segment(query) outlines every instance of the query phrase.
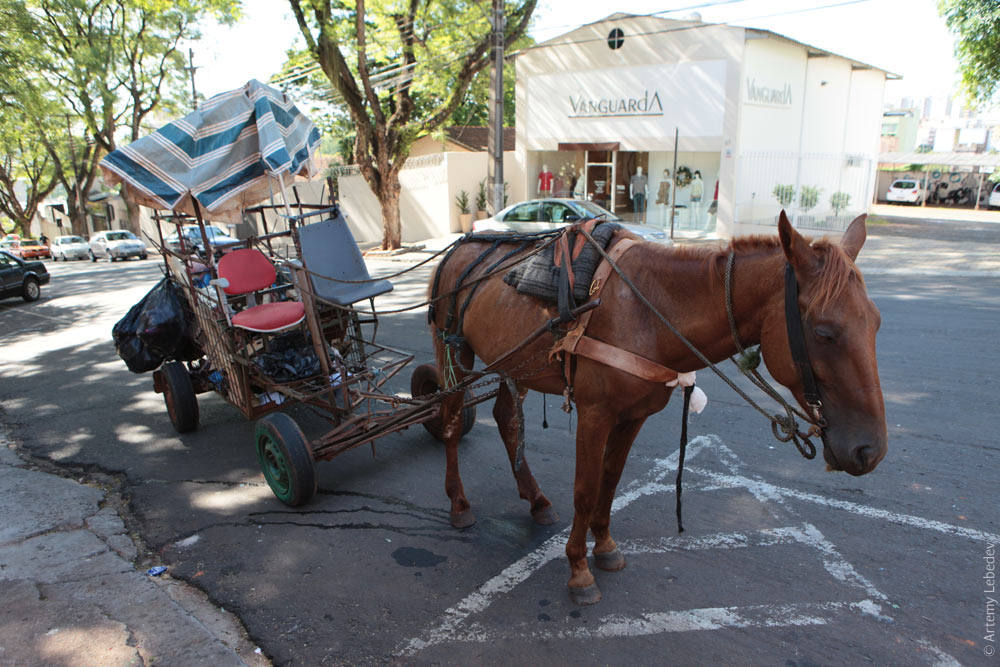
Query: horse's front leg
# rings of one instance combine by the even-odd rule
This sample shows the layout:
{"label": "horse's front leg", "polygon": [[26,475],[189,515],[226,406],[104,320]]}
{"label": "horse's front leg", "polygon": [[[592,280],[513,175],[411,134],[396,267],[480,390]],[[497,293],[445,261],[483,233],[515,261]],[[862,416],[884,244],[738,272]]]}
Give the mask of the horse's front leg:
{"label": "horse's front leg", "polygon": [[596,507],[601,481],[605,446],[615,417],[597,407],[582,406],[578,405],[578,419],[576,445],[576,462],[574,492],[574,507],[575,511],[572,529],[566,547],[566,552],[572,572],[568,585],[571,599],[577,604],[584,605],[594,604],[600,601],[601,593],[587,564],[587,552],[586,537]]}
{"label": "horse's front leg", "polygon": [[[458,468],[458,446],[461,436],[464,399],[464,391],[447,394],[442,400],[440,406],[440,413],[442,424],[442,438],[445,446],[446,458],[446,473],[445,484],[446,492],[451,502],[450,515],[450,522],[454,528],[465,528],[474,524],[476,520],[464,491]],[[456,383],[461,381],[465,375],[448,355],[455,355],[461,361],[461,367],[471,368],[474,361],[472,352],[464,348],[458,354],[436,341],[438,369],[451,368]]]}
{"label": "horse's front leg", "polygon": [[550,502],[542,492],[531,472],[524,454],[524,426],[523,401],[527,390],[517,385],[513,379],[505,378],[500,382],[498,396],[493,409],[493,414],[507,451],[513,473],[516,480],[519,496],[530,503],[530,512],[537,524],[550,525],[558,522],[558,517]]}
{"label": "horse's front leg", "polygon": [[626,564],[625,558],[610,535],[610,515],[615,492],[623,471],[631,447],[646,418],[618,423],[610,432],[605,449],[598,497],[591,519],[590,528],[595,540],[595,546],[593,550],[595,565],[602,570],[615,571],[623,569]]}

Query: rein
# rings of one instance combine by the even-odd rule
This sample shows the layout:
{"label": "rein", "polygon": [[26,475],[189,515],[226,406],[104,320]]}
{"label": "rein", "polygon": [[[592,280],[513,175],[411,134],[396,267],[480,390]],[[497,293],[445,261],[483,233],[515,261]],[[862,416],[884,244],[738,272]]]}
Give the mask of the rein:
{"label": "rein", "polygon": [[[808,437],[817,435],[825,439],[823,428],[826,424],[820,413],[821,403],[806,351],[799,308],[797,282],[789,264],[786,268],[786,319],[788,323],[790,345],[795,363],[800,372],[808,374],[809,382],[808,404],[816,417],[814,421],[789,404],[756,371],[760,356],[749,370],[740,369],[753,383],[784,407],[787,416],[772,415],[762,408],[699,350],[645,297],[609,254],[592,237],[586,229],[580,229],[582,233],[634,294],[705,366],[709,368],[750,405],[772,422],[772,434],[781,442],[793,441],[802,456],[809,460],[816,456],[816,449]],[[688,413],[691,388],[685,388],[678,467],[675,483],[678,532],[684,532],[682,520],[681,483],[686,448]],[[726,309],[734,341],[741,354],[746,358],[747,354],[739,340],[732,308],[732,268],[736,254],[731,250],[727,262],[725,282]],[[800,432],[795,418],[796,414],[811,424],[808,434]],[[797,334],[792,332],[797,326]],[[795,315],[787,316],[790,311]]]}
{"label": "rein", "polygon": [[[727,258],[725,277],[725,304],[732,337],[742,362],[734,361],[741,372],[757,387],[779,404],[785,411],[785,415],[771,415],[758,408],[772,423],[772,433],[777,440],[784,442],[792,441],[805,459],[813,459],[816,455],[816,448],[809,438],[818,435],[825,439],[823,428],[827,425],[820,412],[822,405],[806,349],[800,310],[798,304],[798,287],[791,264],[786,264],[785,275],[785,305],[786,329],[793,361],[802,379],[807,403],[813,413],[812,418],[787,402],[757,371],[760,361],[759,350],[746,350],[739,337],[732,305],[732,288],[735,253],[731,250]],[[805,434],[799,430],[796,415],[811,425]]]}

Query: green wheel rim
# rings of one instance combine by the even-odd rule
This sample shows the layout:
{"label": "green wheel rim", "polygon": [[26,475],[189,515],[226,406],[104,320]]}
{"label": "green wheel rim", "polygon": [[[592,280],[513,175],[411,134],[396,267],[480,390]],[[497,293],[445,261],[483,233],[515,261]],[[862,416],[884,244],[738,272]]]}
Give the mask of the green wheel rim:
{"label": "green wheel rim", "polygon": [[261,435],[259,443],[259,456],[262,470],[269,485],[277,497],[283,501],[290,502],[292,495],[292,485],[289,465],[279,444],[268,435]]}

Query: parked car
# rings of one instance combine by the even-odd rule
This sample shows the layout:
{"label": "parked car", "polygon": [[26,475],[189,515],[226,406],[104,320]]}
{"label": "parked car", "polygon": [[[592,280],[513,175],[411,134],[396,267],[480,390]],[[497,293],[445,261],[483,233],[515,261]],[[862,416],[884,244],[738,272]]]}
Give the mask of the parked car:
{"label": "parked car", "polygon": [[923,200],[923,190],[920,182],[912,179],[896,179],[890,186],[887,192],[886,199],[889,202],[920,204]]}
{"label": "parked car", "polygon": [[98,232],[89,239],[89,251],[91,259],[96,262],[100,258],[106,257],[111,261],[133,257],[143,260],[148,256],[147,245],[130,231],[118,229]]}
{"label": "parked car", "polygon": [[993,187],[988,200],[988,207],[991,209],[995,209],[1000,208],[1000,182],[997,182]]}
{"label": "parked car", "polygon": [[54,262],[60,260],[67,261],[71,259],[85,259],[89,257],[90,253],[90,246],[81,236],[65,235],[56,237],[53,241],[50,248]]}
{"label": "parked car", "polygon": [[[205,232],[213,252],[217,252],[242,243],[239,239],[233,237],[219,227],[212,225],[205,225]],[[204,256],[204,242],[198,225],[186,225],[181,229],[184,236],[184,245],[188,252],[195,251]],[[179,253],[182,251],[179,233],[175,231],[164,240],[167,248]]]}
{"label": "parked car", "polygon": [[582,220],[599,219],[615,222],[644,240],[665,244],[671,243],[665,230],[649,225],[625,222],[619,217],[591,201],[574,199],[551,198],[530,200],[507,207],[492,217],[473,222],[473,232],[490,231],[536,232],[557,229]]}
{"label": "parked car", "polygon": [[6,251],[0,251],[0,299],[15,296],[20,296],[27,302],[32,302],[38,300],[41,294],[40,286],[49,283],[50,275],[42,261],[21,259]]}
{"label": "parked car", "polygon": [[24,239],[15,240],[7,250],[11,253],[26,260],[30,259],[47,258],[51,257],[49,248],[37,240],[28,238]]}

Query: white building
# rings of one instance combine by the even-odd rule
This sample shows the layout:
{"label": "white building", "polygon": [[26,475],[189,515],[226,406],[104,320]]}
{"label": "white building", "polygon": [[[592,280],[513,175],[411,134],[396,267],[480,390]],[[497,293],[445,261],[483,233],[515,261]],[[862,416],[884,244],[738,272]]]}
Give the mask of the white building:
{"label": "white building", "polygon": [[[517,189],[535,197],[544,167],[555,176],[584,173],[585,195],[626,217],[642,218],[630,193],[642,183],[632,179],[640,167],[648,177],[646,222],[669,225],[669,207],[656,203],[666,169],[683,175],[683,187],[676,187],[677,226],[704,229],[716,224],[719,237],[771,230],[783,204],[801,228],[840,229],[846,219],[866,210],[871,200],[880,139],[883,93],[888,72],[763,30],[622,14],[616,14],[525,50],[516,55],[517,137],[515,156],[524,180]],[[692,201],[693,185],[684,181],[697,170],[703,178],[701,202]],[[717,218],[708,211],[718,182]]]}

